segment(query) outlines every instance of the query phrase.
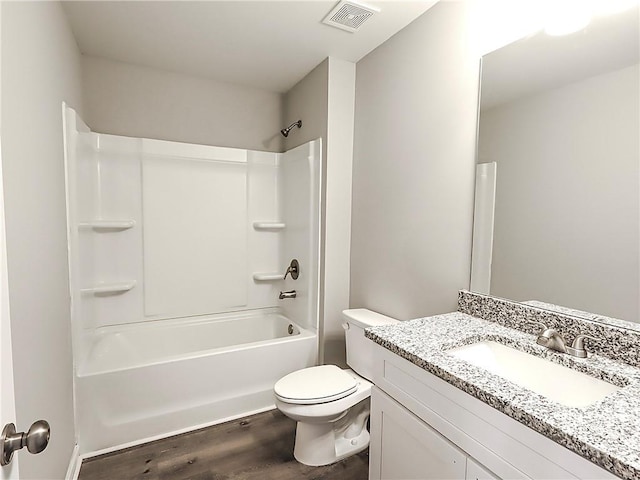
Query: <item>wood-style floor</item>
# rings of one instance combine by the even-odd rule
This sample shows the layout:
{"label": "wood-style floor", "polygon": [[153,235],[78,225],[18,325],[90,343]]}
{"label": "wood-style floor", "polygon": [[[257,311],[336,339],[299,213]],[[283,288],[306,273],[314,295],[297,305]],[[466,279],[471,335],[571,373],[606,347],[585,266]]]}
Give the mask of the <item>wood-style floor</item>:
{"label": "wood-style floor", "polygon": [[368,476],[368,450],[326,467],[308,467],[297,462],[293,456],[295,422],[275,410],[267,412],[107,454],[83,461],[78,480],[281,480],[366,480]]}

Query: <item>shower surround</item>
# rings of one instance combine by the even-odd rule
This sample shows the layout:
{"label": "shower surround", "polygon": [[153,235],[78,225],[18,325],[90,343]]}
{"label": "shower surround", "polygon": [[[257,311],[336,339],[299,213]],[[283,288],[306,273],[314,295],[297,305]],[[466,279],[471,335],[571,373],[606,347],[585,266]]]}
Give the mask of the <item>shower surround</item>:
{"label": "shower surround", "polygon": [[[282,375],[317,363],[321,140],[313,141],[281,154],[92,133],[72,109],[64,107],[65,160],[67,176],[67,212],[77,428],[80,454],[87,454],[209,424],[273,407],[272,386]],[[294,257],[300,262],[300,278],[283,280],[285,270]],[[281,290],[297,290],[296,299],[278,300]]]}

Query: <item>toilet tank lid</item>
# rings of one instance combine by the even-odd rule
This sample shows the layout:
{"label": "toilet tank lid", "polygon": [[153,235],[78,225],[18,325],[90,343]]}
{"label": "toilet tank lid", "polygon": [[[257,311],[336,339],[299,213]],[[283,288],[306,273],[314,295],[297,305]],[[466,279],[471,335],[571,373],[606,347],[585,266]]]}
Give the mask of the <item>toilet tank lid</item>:
{"label": "toilet tank lid", "polygon": [[366,328],[370,327],[390,324],[399,322],[400,320],[395,319],[364,308],[358,309],[349,309],[342,312],[346,320],[362,328]]}

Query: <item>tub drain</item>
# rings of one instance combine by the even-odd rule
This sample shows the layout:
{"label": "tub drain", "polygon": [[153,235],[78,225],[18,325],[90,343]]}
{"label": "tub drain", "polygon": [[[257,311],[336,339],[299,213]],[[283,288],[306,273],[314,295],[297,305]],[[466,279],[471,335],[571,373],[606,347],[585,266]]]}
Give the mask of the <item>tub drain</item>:
{"label": "tub drain", "polygon": [[290,335],[294,333],[294,328],[292,324],[289,324],[288,327],[288,334],[290,334]]}

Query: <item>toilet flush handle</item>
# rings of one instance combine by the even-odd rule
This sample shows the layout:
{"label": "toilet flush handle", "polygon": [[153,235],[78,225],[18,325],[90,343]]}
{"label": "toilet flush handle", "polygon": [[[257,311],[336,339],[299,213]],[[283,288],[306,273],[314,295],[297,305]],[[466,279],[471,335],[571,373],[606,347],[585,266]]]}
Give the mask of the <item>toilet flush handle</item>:
{"label": "toilet flush handle", "polygon": [[350,327],[349,323],[345,322],[346,323],[342,323],[342,326],[345,331],[350,329]]}

